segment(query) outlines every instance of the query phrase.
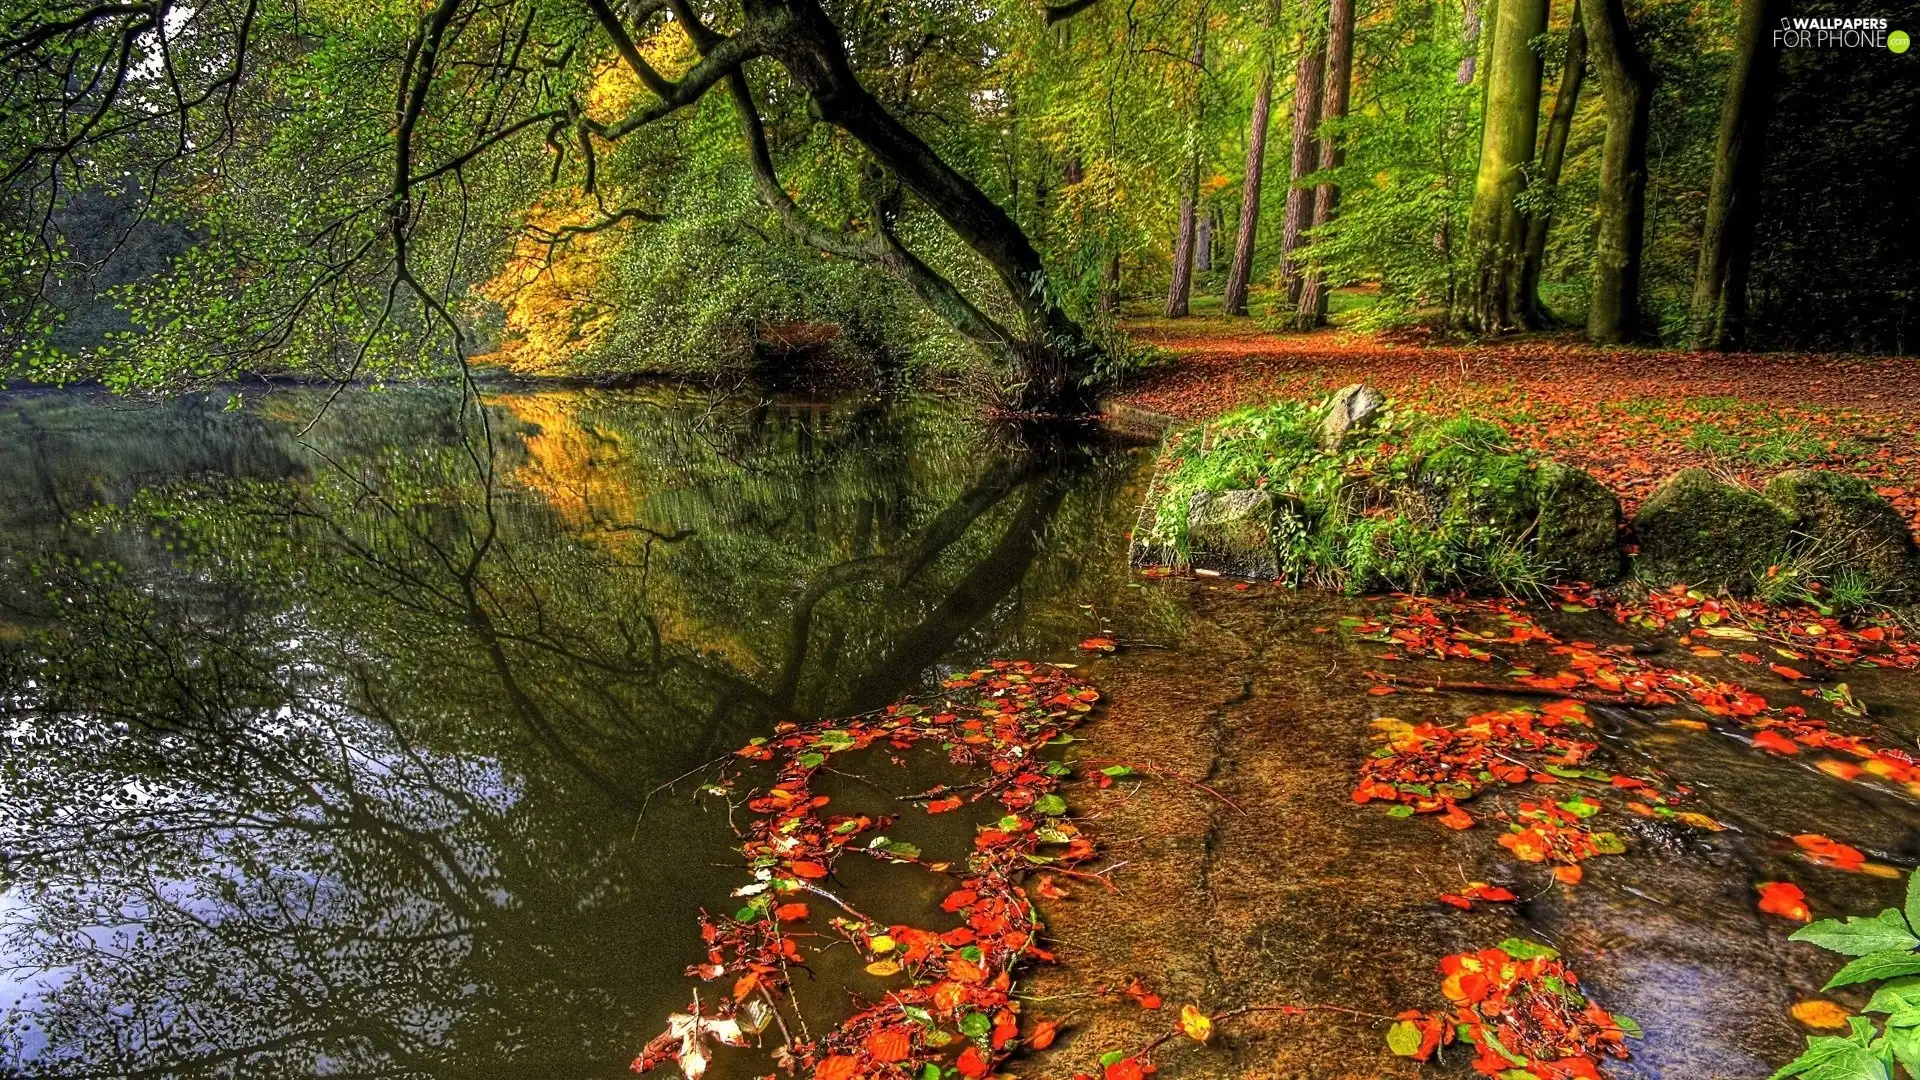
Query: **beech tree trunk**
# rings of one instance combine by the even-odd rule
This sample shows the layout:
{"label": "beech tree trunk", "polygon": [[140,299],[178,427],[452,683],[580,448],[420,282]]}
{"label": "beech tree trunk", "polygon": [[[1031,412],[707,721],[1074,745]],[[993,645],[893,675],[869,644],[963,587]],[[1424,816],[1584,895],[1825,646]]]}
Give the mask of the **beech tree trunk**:
{"label": "beech tree trunk", "polygon": [[1248,147],[1235,248],[1226,283],[1223,306],[1224,313],[1229,316],[1244,316],[1248,314],[1248,295],[1260,213],[1266,142],[1275,72],[1273,58],[1269,55],[1257,75],[1254,101],[1249,130]]}
{"label": "beech tree trunk", "polygon": [[[1165,313],[1169,319],[1188,316],[1195,251],[1197,226],[1196,217],[1201,160],[1197,144],[1190,158],[1186,185],[1180,205],[1169,293]],[[1195,126],[1201,120],[1200,76],[1205,60],[1205,39],[1207,26],[1204,5],[1196,22],[1191,61],[1195,73],[1193,83]]]}
{"label": "beech tree trunk", "polygon": [[[1351,82],[1354,0],[1331,0],[1330,11],[1326,79],[1322,102],[1321,124],[1346,117]],[[1297,310],[1297,324],[1304,330],[1324,325],[1328,300],[1326,283],[1322,272],[1309,269],[1304,278]],[[1320,183],[1315,194],[1311,223],[1315,230],[1331,222],[1340,192],[1331,181]],[[1321,131],[1317,164],[1319,171],[1337,168],[1343,160],[1342,138],[1332,131]]]}
{"label": "beech tree trunk", "polygon": [[1165,314],[1169,319],[1188,316],[1197,227],[1194,196],[1192,192],[1194,185],[1190,183],[1188,193],[1182,195],[1172,259],[1172,276]]}
{"label": "beech tree trunk", "polygon": [[1326,55],[1323,44],[1304,51],[1297,65],[1293,93],[1290,185],[1287,198],[1282,245],[1282,274],[1286,309],[1296,309],[1302,290],[1301,268],[1298,255],[1302,238],[1314,215],[1315,191],[1301,181],[1315,170],[1317,150],[1313,135],[1320,119],[1320,99]]}
{"label": "beech tree trunk", "polygon": [[1521,284],[1527,226],[1516,201],[1526,184],[1526,168],[1532,163],[1537,137],[1543,66],[1532,44],[1546,30],[1549,0],[1501,0],[1495,17],[1483,117],[1483,137],[1467,234],[1468,255],[1473,269],[1460,314],[1465,324],[1482,333],[1499,333],[1527,326],[1529,314]]}
{"label": "beech tree trunk", "polygon": [[1778,58],[1766,39],[1785,5],[1778,0],[1742,0],[1734,56],[1720,113],[1715,165],[1690,312],[1690,344],[1695,349],[1734,349],[1744,342],[1746,298],[1764,159],[1764,134],[1771,115]]}
{"label": "beech tree trunk", "polygon": [[1528,216],[1525,251],[1521,274],[1520,293],[1528,309],[1530,326],[1545,326],[1551,319],[1539,297],[1538,288],[1552,221],[1552,203],[1564,162],[1565,152],[1584,77],[1587,47],[1580,0],[1575,0],[1553,111],[1550,118],[1541,160],[1537,211]]}
{"label": "beech tree trunk", "polygon": [[1215,227],[1215,211],[1210,206],[1206,211],[1198,216],[1195,246],[1195,270],[1199,273],[1211,273]]}
{"label": "beech tree trunk", "polygon": [[1633,38],[1622,0],[1585,0],[1582,16],[1604,99],[1607,125],[1602,154],[1598,228],[1587,334],[1593,343],[1614,344],[1633,341],[1640,333],[1639,280],[1644,243],[1646,159],[1652,76]]}

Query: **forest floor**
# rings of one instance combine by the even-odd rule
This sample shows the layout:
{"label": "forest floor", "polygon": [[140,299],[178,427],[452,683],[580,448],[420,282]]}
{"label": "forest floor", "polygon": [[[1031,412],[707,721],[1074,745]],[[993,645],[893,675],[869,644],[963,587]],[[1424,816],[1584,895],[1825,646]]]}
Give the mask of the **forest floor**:
{"label": "forest floor", "polygon": [[1527,446],[1585,468],[1620,494],[1629,511],[1663,479],[1682,468],[1699,465],[1755,484],[1786,468],[1812,466],[1850,472],[1869,480],[1920,529],[1920,364],[1910,358],[1795,354],[1700,354],[1644,348],[1602,348],[1585,345],[1575,333],[1531,335],[1491,344],[1434,344],[1418,338],[1331,330],[1312,333],[1276,333],[1239,320],[1199,317],[1180,320],[1132,319],[1124,325],[1133,340],[1161,350],[1164,361],[1129,381],[1118,397],[1129,404],[1196,422],[1235,407],[1286,397],[1313,396],[1356,381],[1374,385],[1405,405],[1432,411],[1470,411],[1501,424]]}

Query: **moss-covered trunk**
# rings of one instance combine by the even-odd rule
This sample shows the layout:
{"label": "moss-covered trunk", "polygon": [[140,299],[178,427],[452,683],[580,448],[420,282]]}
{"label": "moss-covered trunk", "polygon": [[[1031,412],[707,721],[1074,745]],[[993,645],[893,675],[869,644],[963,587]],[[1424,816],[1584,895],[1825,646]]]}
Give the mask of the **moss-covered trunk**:
{"label": "moss-covered trunk", "polygon": [[1607,122],[1601,165],[1599,211],[1588,325],[1589,340],[1602,345],[1633,341],[1640,333],[1639,281],[1644,243],[1646,158],[1652,75],[1633,39],[1622,0],[1588,0],[1583,5],[1584,23],[1604,99]]}
{"label": "moss-covered trunk", "polygon": [[1580,0],[1575,0],[1553,111],[1550,118],[1541,159],[1538,192],[1534,212],[1527,216],[1527,233],[1521,273],[1520,296],[1528,311],[1528,323],[1537,326],[1547,325],[1551,317],[1539,299],[1538,288],[1552,221],[1552,203],[1564,162],[1565,152],[1584,79],[1587,47]]}
{"label": "moss-covered trunk", "polygon": [[1771,114],[1777,59],[1767,40],[1768,31],[1785,7],[1779,0],[1743,0],[1733,56],[1719,121],[1714,174],[1709,198],[1690,312],[1690,343],[1694,349],[1726,349],[1738,347],[1743,337],[1748,279],[1764,161],[1764,132]]}
{"label": "moss-covered trunk", "polygon": [[1516,200],[1526,185],[1526,170],[1532,162],[1537,134],[1543,67],[1532,43],[1547,29],[1548,0],[1502,0],[1495,15],[1483,123],[1481,152],[1468,228],[1468,254],[1473,270],[1458,313],[1463,323],[1486,334],[1526,327],[1530,313],[1521,286],[1526,224]]}

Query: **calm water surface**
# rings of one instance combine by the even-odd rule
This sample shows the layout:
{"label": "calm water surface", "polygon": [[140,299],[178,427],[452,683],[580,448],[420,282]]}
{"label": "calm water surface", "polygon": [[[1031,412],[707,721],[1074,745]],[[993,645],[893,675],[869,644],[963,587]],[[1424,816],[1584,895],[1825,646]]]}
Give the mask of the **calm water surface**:
{"label": "calm water surface", "polygon": [[[683,778],[782,720],[860,712],[993,656],[1075,659],[1074,642],[1106,630],[1137,646],[1086,668],[1113,700],[1083,752],[1151,761],[1210,781],[1244,813],[1175,784],[1075,795],[1129,868],[1052,914],[1067,962],[1036,984],[1059,1001],[1086,1002],[1089,987],[1149,974],[1174,1002],[1327,1001],[1373,1011],[1437,1007],[1435,960],[1515,934],[1558,942],[1608,1006],[1639,1018],[1650,1038],[1613,1077],[1763,1077],[1806,1035],[1786,1012],[1838,966],[1753,910],[1754,881],[1800,880],[1824,915],[1897,903],[1900,883],[1807,868],[1785,837],[1823,831],[1905,868],[1920,854],[1920,813],[1904,793],[1841,783],[1728,738],[1599,709],[1613,759],[1694,785],[1725,833],[1644,830],[1577,889],[1529,889],[1527,904],[1466,915],[1434,902],[1436,892],[1516,873],[1484,829],[1457,834],[1346,799],[1381,714],[1446,721],[1509,701],[1366,695],[1377,646],[1314,630],[1366,609],[1361,601],[1188,579],[1142,583],[1125,569],[1124,546],[1152,451],[1108,441],[1020,439],[925,401],[818,403],[707,398],[688,391],[496,393],[487,404],[488,456],[450,393],[421,389],[345,395],[310,428],[320,398],[286,391],[226,412],[224,394],[142,409],[82,394],[0,395],[0,981],[0,1076],[613,1078],[687,996],[697,914],[743,882],[724,805]],[[1241,1033],[1163,1061],[1163,1078],[1415,1076],[1364,1022]],[[1064,1075],[1165,1025],[1125,1003],[1116,1013],[1080,1003],[1060,1049],[1022,1075]],[[840,886],[877,917],[911,921],[933,910],[937,886],[858,860]],[[1852,680],[1896,746],[1920,734],[1913,677],[1882,673]],[[798,991],[815,1016],[828,1017],[865,976],[829,954]],[[890,812],[892,794],[926,787],[911,771],[836,787],[843,810]],[[965,851],[972,829],[955,813],[895,834],[930,850]],[[1554,614],[1564,636],[1627,640],[1618,628]],[[716,1078],[764,1072],[765,1060],[723,1051]]]}
{"label": "calm water surface", "polygon": [[8,1059],[27,1072],[52,1075],[565,1077],[617,1075],[669,1011],[686,1007],[685,966],[702,958],[693,920],[742,881],[720,803],[661,786],[789,718],[842,714],[883,704],[949,668],[1003,655],[1060,656],[1091,627],[1088,607],[1123,585],[1124,488],[1144,452],[1099,444],[1063,450],[1022,443],[927,403],[818,405],[714,400],[687,393],[529,393],[491,397],[492,460],[468,452],[452,395],[405,389],[343,398],[302,438],[319,398],[286,392],[226,413],[223,395],[143,409],[71,394],[0,397],[0,638],[9,742],[0,787],[0,936]]}

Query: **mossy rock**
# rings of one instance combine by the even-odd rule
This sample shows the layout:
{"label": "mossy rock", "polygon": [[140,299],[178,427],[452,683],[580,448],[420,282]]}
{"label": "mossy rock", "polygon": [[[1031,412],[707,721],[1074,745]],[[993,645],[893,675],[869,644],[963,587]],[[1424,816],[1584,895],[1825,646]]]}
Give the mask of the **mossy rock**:
{"label": "mossy rock", "polygon": [[1535,532],[1536,553],[1558,579],[1608,586],[1620,580],[1626,568],[1619,542],[1619,529],[1624,517],[1617,497],[1586,471],[1552,460],[1543,463],[1534,475],[1538,507]]}
{"label": "mossy rock", "polygon": [[1652,586],[1679,583],[1746,594],[1771,566],[1784,562],[1794,521],[1772,501],[1752,489],[1720,481],[1704,469],[1685,469],[1661,484],[1640,507],[1632,522],[1641,547],[1636,572]]}
{"label": "mossy rock", "polygon": [[1847,570],[1860,574],[1875,598],[1894,602],[1912,599],[1920,592],[1920,557],[1907,524],[1896,508],[1862,479],[1824,470],[1796,469],[1779,474],[1766,484],[1764,495],[1789,515],[1797,553],[1822,578]]}
{"label": "mossy rock", "polygon": [[1276,527],[1282,515],[1289,512],[1287,501],[1267,490],[1230,490],[1193,493],[1188,504],[1186,533],[1188,562],[1194,568],[1261,580],[1280,576],[1279,550],[1276,541]]}

